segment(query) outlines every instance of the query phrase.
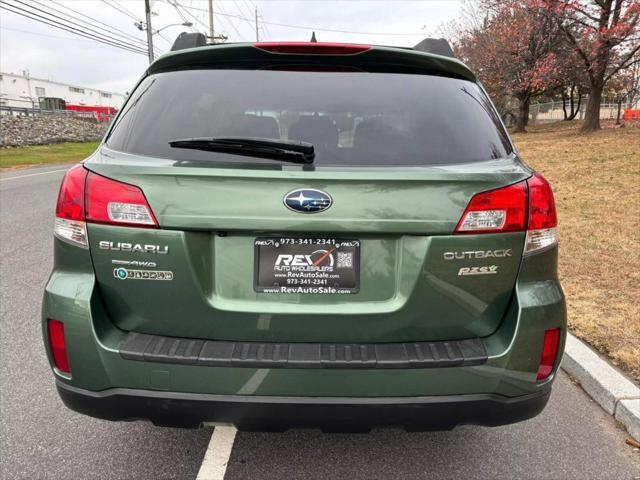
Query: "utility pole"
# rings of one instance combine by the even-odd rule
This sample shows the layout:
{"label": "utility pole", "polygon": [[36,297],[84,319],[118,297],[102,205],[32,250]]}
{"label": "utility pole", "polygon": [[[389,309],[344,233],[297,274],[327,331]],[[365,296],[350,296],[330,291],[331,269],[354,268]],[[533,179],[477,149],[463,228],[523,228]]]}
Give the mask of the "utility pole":
{"label": "utility pole", "polygon": [[153,33],[151,25],[151,15],[150,4],[149,0],[145,0],[145,5],[146,27],[147,37],[148,51],[149,63],[151,64],[154,60],[153,41],[152,37]]}
{"label": "utility pole", "polygon": [[208,4],[209,26],[209,37],[214,44],[215,42],[214,25],[213,4],[213,0],[208,0]]}
{"label": "utility pole", "polygon": [[210,42],[214,44],[218,42],[223,43],[227,40],[227,36],[223,34],[215,35],[214,24],[214,19],[213,0],[208,0],[208,4],[209,8],[208,10],[209,18],[209,33],[208,38]]}
{"label": "utility pole", "polygon": [[258,10],[256,6],[255,8],[255,27],[256,41],[259,42],[259,35],[258,18]]}

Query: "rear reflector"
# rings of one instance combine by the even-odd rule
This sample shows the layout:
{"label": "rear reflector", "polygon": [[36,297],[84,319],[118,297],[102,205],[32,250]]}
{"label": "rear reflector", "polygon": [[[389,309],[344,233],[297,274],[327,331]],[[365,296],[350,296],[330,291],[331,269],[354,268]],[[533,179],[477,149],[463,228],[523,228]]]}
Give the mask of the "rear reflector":
{"label": "rear reflector", "polygon": [[109,179],[93,173],[89,173],[87,179],[86,212],[86,218],[88,222],[95,223],[157,228],[158,224],[152,211],[141,189],[135,186]]}
{"label": "rear reflector", "polygon": [[84,248],[88,248],[85,218],[85,183],[88,171],[80,164],[73,167],[68,171],[63,179],[59,193],[56,209],[56,217],[54,227],[54,235],[58,238],[70,244]]}
{"label": "rear reflector", "polygon": [[481,193],[474,196],[470,202],[457,227],[455,232],[459,234],[495,233],[522,231],[526,230],[527,194],[526,182],[521,182],[504,188]]}
{"label": "rear reflector", "polygon": [[48,330],[49,342],[54,363],[56,369],[64,373],[70,374],[70,369],[67,352],[64,330],[64,325],[62,322],[55,320],[48,320]]}
{"label": "rear reflector", "polygon": [[539,368],[537,373],[536,380],[543,380],[549,377],[554,367],[559,349],[561,328],[556,328],[554,329],[546,330],[544,334],[543,346]]}
{"label": "rear reflector", "polygon": [[372,47],[368,45],[333,43],[290,42],[264,42],[262,43],[256,43],[254,46],[262,50],[272,53],[288,54],[335,55],[351,55],[361,53],[370,49]]}

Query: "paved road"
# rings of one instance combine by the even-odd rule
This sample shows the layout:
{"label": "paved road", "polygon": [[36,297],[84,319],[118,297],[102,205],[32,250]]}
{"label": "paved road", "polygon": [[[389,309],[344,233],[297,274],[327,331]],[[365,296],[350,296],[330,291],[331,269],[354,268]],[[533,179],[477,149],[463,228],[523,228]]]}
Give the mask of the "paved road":
{"label": "paved road", "polygon": [[[186,431],[156,428],[140,422],[117,424],[87,418],[66,410],[57,397],[42,346],[39,318],[41,293],[51,266],[53,209],[62,172],[47,173],[64,167],[16,171],[0,176],[0,423],[0,478],[29,478],[82,479],[86,478],[135,479],[196,478],[212,430]],[[238,433],[227,470],[226,479],[269,478],[431,478],[640,479],[640,456],[624,444],[625,436],[612,420],[563,374],[557,383],[549,406],[541,416],[521,424],[493,429],[465,426],[449,432],[411,434],[394,430],[379,430],[367,435],[325,434],[312,430],[302,430],[279,434]]]}

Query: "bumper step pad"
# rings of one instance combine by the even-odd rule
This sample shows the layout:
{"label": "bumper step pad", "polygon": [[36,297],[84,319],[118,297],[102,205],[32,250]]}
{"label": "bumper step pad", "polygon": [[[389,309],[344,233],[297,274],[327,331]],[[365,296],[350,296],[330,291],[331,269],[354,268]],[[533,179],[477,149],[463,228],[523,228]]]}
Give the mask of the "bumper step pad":
{"label": "bumper step pad", "polygon": [[436,368],[481,365],[487,362],[487,355],[483,342],[479,339],[471,339],[451,341],[371,344],[280,343],[209,341],[142,334],[131,332],[121,344],[120,355],[126,360],[221,367],[275,368],[345,368],[354,369],[373,368],[378,369],[421,368]]}

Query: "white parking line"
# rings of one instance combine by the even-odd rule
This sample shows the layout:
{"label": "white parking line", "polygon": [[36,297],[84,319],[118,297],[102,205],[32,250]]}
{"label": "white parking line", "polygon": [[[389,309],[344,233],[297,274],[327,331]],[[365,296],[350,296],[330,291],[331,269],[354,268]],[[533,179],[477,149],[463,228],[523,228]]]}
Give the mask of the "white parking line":
{"label": "white parking line", "polygon": [[234,442],[235,436],[237,431],[235,427],[231,426],[216,426],[210,441],[207,451],[206,451],[196,480],[223,480]]}
{"label": "white parking line", "polygon": [[68,170],[69,169],[57,169],[59,170],[55,170],[43,172],[29,174],[17,176],[13,176],[0,178],[0,181],[4,181],[9,180],[18,179],[35,176],[44,175],[53,173],[64,172]]}

